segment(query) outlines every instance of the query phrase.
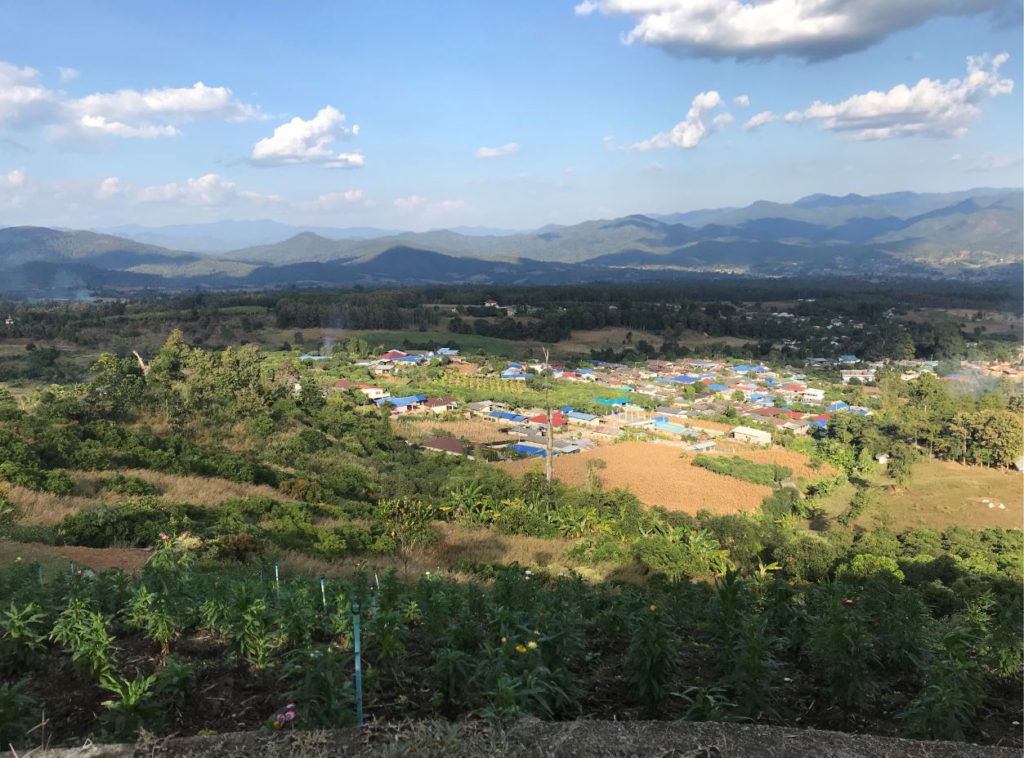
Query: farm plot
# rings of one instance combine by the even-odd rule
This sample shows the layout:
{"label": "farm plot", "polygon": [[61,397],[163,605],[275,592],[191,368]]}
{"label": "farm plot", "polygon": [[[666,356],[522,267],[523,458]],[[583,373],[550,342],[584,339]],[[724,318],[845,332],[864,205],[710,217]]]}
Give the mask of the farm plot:
{"label": "farm plot", "polygon": [[[769,487],[747,483],[694,466],[673,447],[642,442],[625,442],[565,457],[557,457],[554,461],[554,476],[570,486],[582,486],[586,482],[589,460],[602,460],[607,465],[597,473],[604,487],[628,489],[647,505],[695,513],[701,510],[723,513],[755,510],[771,491]],[[519,476],[543,464],[530,460],[501,464],[513,475]]]}
{"label": "farm plot", "polygon": [[417,442],[435,436],[439,432],[475,443],[485,443],[508,439],[497,424],[477,418],[471,418],[451,420],[443,420],[436,417],[420,417],[416,418],[400,418],[393,424],[397,434],[412,441]]}

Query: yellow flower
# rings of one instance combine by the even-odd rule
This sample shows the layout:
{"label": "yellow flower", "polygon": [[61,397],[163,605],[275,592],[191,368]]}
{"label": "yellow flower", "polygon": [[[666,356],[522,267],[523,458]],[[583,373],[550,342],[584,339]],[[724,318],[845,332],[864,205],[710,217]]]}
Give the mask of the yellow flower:
{"label": "yellow flower", "polygon": [[521,644],[517,644],[515,648],[516,651],[521,654],[526,653],[527,649],[526,646],[525,646]]}
{"label": "yellow flower", "polygon": [[531,640],[527,643],[527,647],[532,650],[537,649],[538,646],[536,641]]}
{"label": "yellow flower", "polygon": [[277,720],[274,720],[272,724],[273,729],[278,730],[280,730],[282,726],[281,722]]}
{"label": "yellow flower", "polygon": [[16,556],[15,561],[16,562],[21,562],[22,559],[21,556]]}
{"label": "yellow flower", "polygon": [[652,603],[649,608],[652,613],[655,612],[657,612],[657,605]]}

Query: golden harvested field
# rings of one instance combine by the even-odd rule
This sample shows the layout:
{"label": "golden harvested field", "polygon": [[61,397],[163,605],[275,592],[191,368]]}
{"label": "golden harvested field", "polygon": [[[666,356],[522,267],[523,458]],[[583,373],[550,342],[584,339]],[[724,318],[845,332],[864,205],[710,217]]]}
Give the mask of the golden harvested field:
{"label": "golden harvested field", "polygon": [[[592,459],[603,459],[607,466],[598,473],[604,487],[629,489],[646,505],[695,513],[704,509],[717,513],[729,513],[754,510],[771,491],[769,487],[751,484],[694,466],[687,460],[681,459],[679,448],[643,442],[626,442],[554,459],[554,476],[570,486],[582,486],[586,482],[587,462]],[[502,464],[513,475],[519,476],[544,464],[531,459]]]}
{"label": "golden harvested field", "polygon": [[498,441],[507,439],[508,435],[504,434],[498,424],[478,418],[469,418],[443,422],[439,417],[427,417],[405,418],[400,417],[393,425],[398,435],[415,442],[435,436],[435,430],[443,430],[445,434],[481,443]]}

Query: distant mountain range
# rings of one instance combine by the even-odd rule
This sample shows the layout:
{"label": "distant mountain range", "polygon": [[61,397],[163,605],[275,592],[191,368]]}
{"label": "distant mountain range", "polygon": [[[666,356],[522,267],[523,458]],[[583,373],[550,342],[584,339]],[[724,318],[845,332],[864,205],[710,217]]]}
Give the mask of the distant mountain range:
{"label": "distant mountain range", "polygon": [[1020,276],[1024,243],[1022,190],[983,188],[947,194],[812,195],[789,204],[760,201],[743,208],[710,209],[660,216],[637,215],[520,232],[471,226],[414,233],[370,228],[296,227],[272,221],[234,221],[149,228],[130,225],[100,232],[24,227],[0,228],[0,295],[58,297],[103,290],[407,284],[436,282],[561,283],[607,280],[640,280],[711,272],[760,276],[981,277]]}

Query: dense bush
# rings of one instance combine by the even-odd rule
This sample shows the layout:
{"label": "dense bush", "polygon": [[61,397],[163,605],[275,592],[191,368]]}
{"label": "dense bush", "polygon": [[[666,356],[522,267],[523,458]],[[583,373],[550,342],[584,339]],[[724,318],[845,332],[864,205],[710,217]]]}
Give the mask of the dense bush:
{"label": "dense bush", "polygon": [[792,469],[779,464],[759,464],[739,456],[725,457],[716,456],[696,455],[692,461],[692,465],[707,469],[715,473],[725,475],[755,484],[774,486],[792,476]]}

